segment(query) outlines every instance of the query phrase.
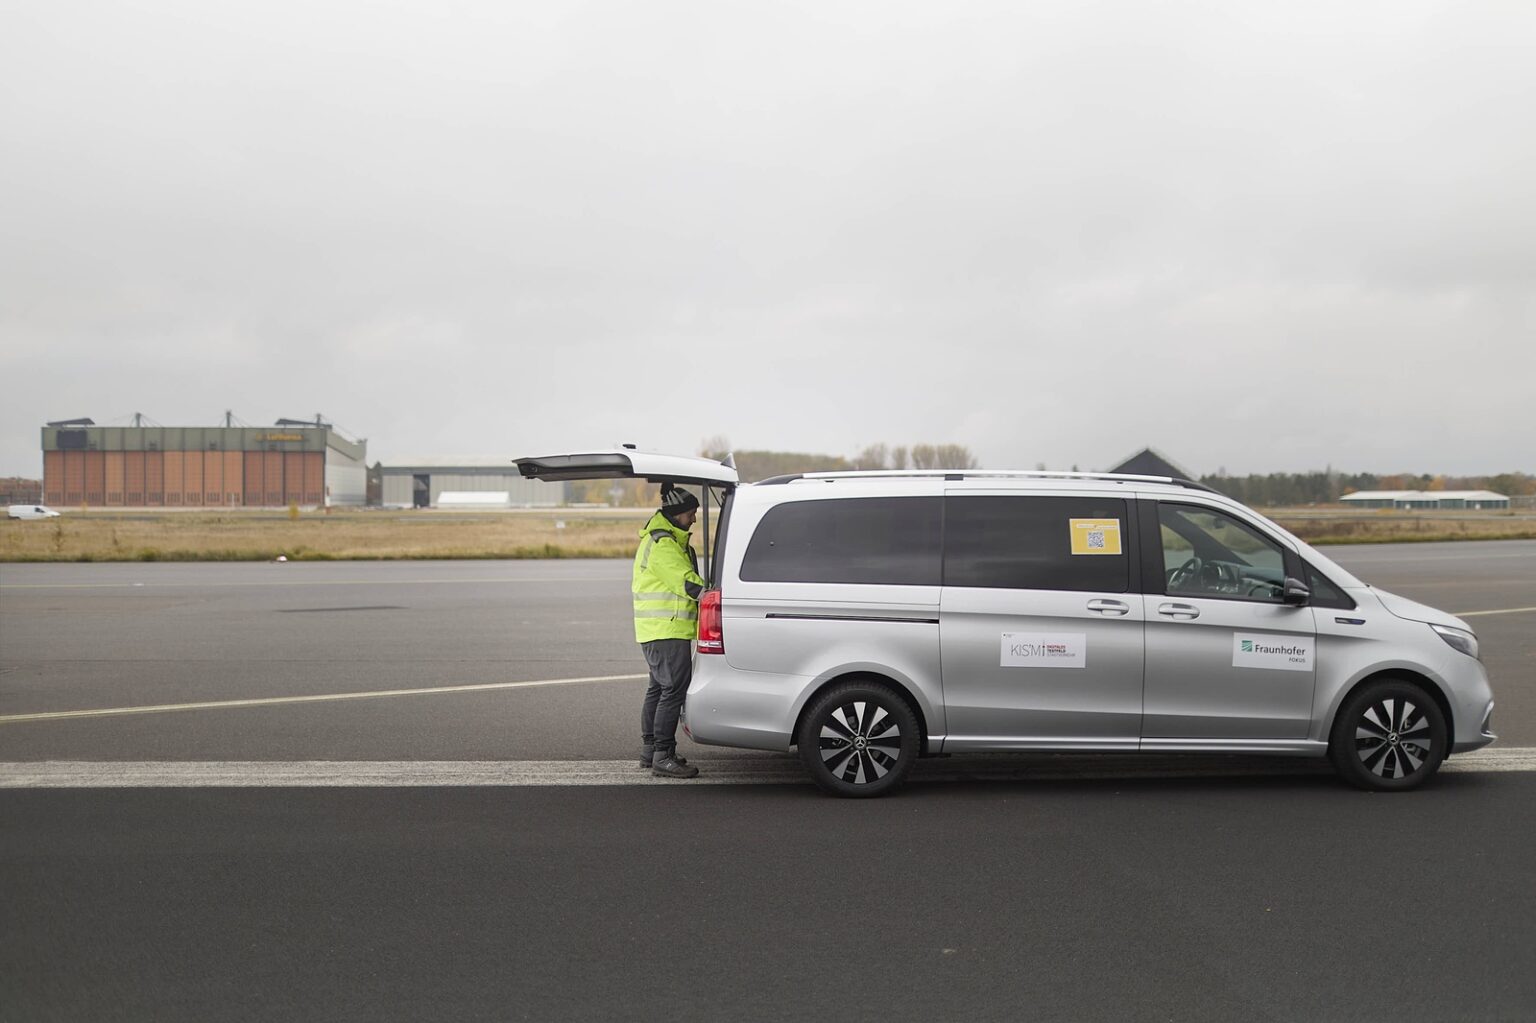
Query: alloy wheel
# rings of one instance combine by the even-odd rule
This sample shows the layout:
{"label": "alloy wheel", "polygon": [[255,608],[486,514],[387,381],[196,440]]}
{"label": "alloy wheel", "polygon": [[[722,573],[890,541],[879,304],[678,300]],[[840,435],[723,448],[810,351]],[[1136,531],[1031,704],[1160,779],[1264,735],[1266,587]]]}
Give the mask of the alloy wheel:
{"label": "alloy wheel", "polygon": [[1357,754],[1366,769],[1380,778],[1397,779],[1405,778],[1419,771],[1430,758],[1434,750],[1431,723],[1423,708],[1410,699],[1394,696],[1376,700],[1365,707],[1356,722],[1354,741]]}
{"label": "alloy wheel", "polygon": [[887,775],[901,757],[902,733],[896,717],[874,701],[854,700],[833,707],[821,721],[819,748],[823,763],[834,778],[850,784],[861,785],[878,781]]}

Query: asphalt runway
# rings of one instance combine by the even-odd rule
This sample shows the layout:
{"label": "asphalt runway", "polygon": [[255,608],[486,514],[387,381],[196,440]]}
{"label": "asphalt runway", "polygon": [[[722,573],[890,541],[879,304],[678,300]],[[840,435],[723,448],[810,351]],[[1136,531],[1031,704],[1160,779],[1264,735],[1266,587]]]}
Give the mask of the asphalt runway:
{"label": "asphalt runway", "polygon": [[[796,1019],[1510,1020],[1536,1018],[1536,775],[1524,757],[1450,768],[1408,796],[1364,794],[1341,786],[1321,762],[1256,758],[1036,757],[923,760],[902,792],[870,802],[823,798],[784,756],[702,750],[718,784],[648,782],[628,765],[640,692],[639,659],[629,633],[626,563],[624,562],[0,566],[0,718],[211,701],[211,708],[0,722],[0,762],[74,788],[0,788],[0,1020],[153,1020]],[[1536,607],[1536,542],[1333,549],[1368,581],[1455,612]],[[1536,615],[1520,612],[1472,616],[1494,681],[1502,746],[1536,746]],[[415,688],[427,693],[239,705]],[[523,683],[572,678],[608,679],[543,687]]]}
{"label": "asphalt runway", "polygon": [[910,787],[884,801],[838,801],[804,787],[0,791],[0,1017],[19,1020],[589,1020],[593,1019],[748,1020],[1526,1020],[1536,1014],[1536,857],[1536,773],[1452,774],[1405,798],[1354,793],[1325,778],[1082,781]]}
{"label": "asphalt runway", "polygon": [[[0,567],[0,716],[431,688],[438,694],[226,707],[193,711],[0,723],[0,760],[601,760],[627,757],[635,747],[642,680],[628,679],[542,687],[447,691],[449,687],[639,674],[644,669],[630,632],[627,562],[565,562],[9,565]],[[1536,541],[1331,547],[1329,553],[1369,582],[1455,613],[1536,607]],[[1497,698],[1495,727],[1504,746],[1536,746],[1536,611],[1473,616]],[[710,748],[710,757],[757,755]]]}

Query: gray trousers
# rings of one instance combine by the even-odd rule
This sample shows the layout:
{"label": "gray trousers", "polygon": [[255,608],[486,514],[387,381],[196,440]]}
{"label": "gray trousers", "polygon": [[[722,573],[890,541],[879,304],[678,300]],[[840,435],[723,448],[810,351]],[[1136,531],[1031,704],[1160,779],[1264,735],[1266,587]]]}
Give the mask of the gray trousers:
{"label": "gray trousers", "polygon": [[660,639],[640,644],[649,669],[649,678],[641,713],[641,728],[643,744],[654,747],[656,761],[675,751],[677,724],[691,679],[692,665],[692,642],[684,639]]}

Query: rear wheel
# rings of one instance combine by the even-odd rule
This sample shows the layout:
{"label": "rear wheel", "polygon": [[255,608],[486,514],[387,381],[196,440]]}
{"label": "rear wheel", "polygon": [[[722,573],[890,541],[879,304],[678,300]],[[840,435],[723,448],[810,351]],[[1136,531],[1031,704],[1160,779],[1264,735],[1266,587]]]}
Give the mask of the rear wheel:
{"label": "rear wheel", "polygon": [[1384,680],[1369,684],[1348,698],[1338,713],[1330,741],[1330,756],[1339,774],[1352,785],[1373,791],[1402,791],[1418,787],[1437,771],[1448,752],[1448,732],[1445,716],[1435,701],[1421,688],[1405,681]]}
{"label": "rear wheel", "polygon": [[917,758],[920,743],[917,718],[908,704],[891,689],[877,683],[848,682],[836,685],[816,697],[804,716],[796,739],[801,759],[814,781],[825,791],[843,797],[871,797],[881,795],[900,785]]}

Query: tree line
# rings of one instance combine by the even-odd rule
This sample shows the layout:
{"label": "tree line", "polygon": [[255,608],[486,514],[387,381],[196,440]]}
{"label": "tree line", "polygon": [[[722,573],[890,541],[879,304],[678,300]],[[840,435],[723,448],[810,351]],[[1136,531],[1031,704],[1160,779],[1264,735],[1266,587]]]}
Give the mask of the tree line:
{"label": "tree line", "polygon": [[[727,439],[718,436],[706,439],[700,446],[699,456],[719,461],[731,454],[742,482],[756,482],[776,476],[815,472],[877,470],[969,469],[979,467],[977,456],[967,447],[956,444],[920,444],[894,446],[881,443],[868,446],[853,456],[764,450],[732,450]],[[643,507],[656,504],[658,487],[643,480],[578,480],[570,483],[569,502],[580,504],[605,504],[623,507]]]}
{"label": "tree line", "polygon": [[1288,506],[1335,503],[1348,494],[1359,491],[1384,490],[1488,490],[1510,497],[1536,495],[1536,476],[1519,472],[1482,476],[1454,476],[1427,474],[1407,474],[1341,473],[1329,469],[1304,473],[1278,473],[1237,476],[1222,472],[1201,476],[1198,481],[1246,504],[1258,506]]}
{"label": "tree line", "polygon": [[977,458],[968,447],[956,444],[920,444],[894,446],[882,443],[867,446],[853,456],[750,450],[733,452],[725,438],[713,437],[701,444],[700,456],[719,460],[732,453],[740,477],[745,482],[754,482],[775,476],[812,472],[875,470],[899,470],[966,469],[980,467]]}
{"label": "tree line", "polygon": [[[1275,507],[1336,503],[1347,494],[1364,490],[1488,490],[1511,497],[1536,495],[1536,475],[1520,472],[1475,476],[1398,473],[1392,474],[1338,472],[1330,468],[1312,472],[1233,475],[1222,470],[1199,477],[1199,482],[1252,506]],[[742,482],[755,482],[775,476],[824,471],[963,469],[980,467],[973,450],[958,444],[868,445],[853,455],[757,450],[732,451],[725,437],[711,437],[700,445],[699,456],[719,460],[732,453]],[[643,507],[656,503],[657,487],[642,480],[595,480],[572,482],[570,500],[574,503],[609,504],[627,507]]]}

